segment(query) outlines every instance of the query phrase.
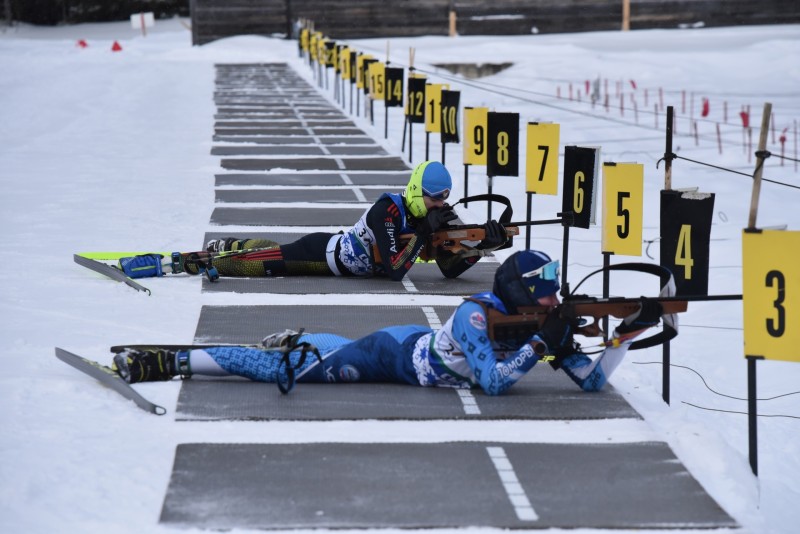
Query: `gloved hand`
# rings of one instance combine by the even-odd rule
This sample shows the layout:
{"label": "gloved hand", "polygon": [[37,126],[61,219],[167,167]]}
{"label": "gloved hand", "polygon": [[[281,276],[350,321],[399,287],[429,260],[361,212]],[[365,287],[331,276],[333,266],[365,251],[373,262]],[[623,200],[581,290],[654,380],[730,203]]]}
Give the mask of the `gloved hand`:
{"label": "gloved hand", "polygon": [[624,318],[622,322],[616,328],[616,334],[622,335],[641,330],[657,325],[663,313],[663,307],[657,300],[645,297],[641,297],[639,310]]}
{"label": "gloved hand", "polygon": [[457,218],[452,206],[446,205],[442,207],[429,210],[425,218],[420,223],[417,228],[417,234],[426,237],[435,232],[450,221],[451,221]]}
{"label": "gloved hand", "polygon": [[574,321],[567,317],[562,317],[560,310],[556,309],[549,313],[547,318],[538,333],[539,337],[545,342],[548,348],[547,354],[555,356],[555,359],[549,362],[554,369],[559,369],[564,358],[575,352],[573,335],[574,331]]}
{"label": "gloved hand", "polygon": [[507,237],[505,229],[501,224],[494,220],[490,220],[486,225],[485,232],[485,238],[478,244],[476,248],[482,250],[488,249],[493,250],[500,247],[506,243]]}

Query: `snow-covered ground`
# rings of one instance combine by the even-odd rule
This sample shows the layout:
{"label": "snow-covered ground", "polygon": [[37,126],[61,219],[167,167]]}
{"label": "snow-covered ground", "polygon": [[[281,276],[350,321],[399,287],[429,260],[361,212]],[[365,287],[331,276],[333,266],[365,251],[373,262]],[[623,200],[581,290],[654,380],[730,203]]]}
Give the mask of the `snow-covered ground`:
{"label": "snow-covered ground", "polygon": [[[672,363],[696,370],[720,396],[707,389],[698,375],[683,367],[672,368],[672,406],[662,403],[658,349],[631,353],[611,381],[645,417],[647,423],[581,423],[481,422],[175,423],[173,411],[180,383],[140,384],[139,392],[170,410],[164,418],[149,415],[53,358],[55,345],[109,363],[109,345],[139,342],[190,343],[202,304],[290,304],[291,296],[201,294],[199,278],[147,279],[151,297],[95,275],[72,262],[73,252],[96,250],[194,250],[200,247],[214,203],[213,176],[220,171],[218,158],[212,157],[214,63],[286,61],[314,84],[313,72],[297,58],[296,43],[247,35],[193,48],[185,20],[159,21],[146,38],[125,23],[48,28],[21,26],[0,31],[0,166],[2,243],[0,321],[4,343],[0,380],[0,532],[169,532],[158,519],[178,442],[426,441],[477,440],[596,442],[657,439],[666,441],[702,485],[748,532],[790,533],[800,519],[800,403],[797,395],[800,364],[775,361],[758,363],[758,389],[761,399],[759,425],[759,478],[749,472],[746,415],[746,384],[741,303],[692,303],[672,348]],[[663,110],[657,130],[654,108],[662,99],[679,113],[675,151],[682,156],[749,173],[755,165],[745,152],[739,112],[751,105],[751,124],[758,127],[764,102],[772,102],[776,127],[768,148],[778,154],[785,127],[787,156],[797,158],[796,125],[800,115],[800,25],[780,26],[523,36],[391,39],[391,61],[405,66],[409,47],[416,48],[416,66],[461,92],[461,104],[521,113],[521,122],[548,121],[561,123],[561,145],[601,146],[604,161],[634,161],[645,164],[645,241],[658,238],[658,192],[663,186]],[[678,159],[673,168],[673,188],[694,187],[717,194],[711,246],[710,293],[741,294],[741,232],[749,220],[751,179]],[[785,225],[800,231],[800,174],[795,163],[769,159],[763,176],[795,187],[764,183],[757,226]],[[599,228],[571,231],[569,269],[575,281],[602,263]],[[458,81],[432,63],[513,62],[513,67],[478,83]],[[495,178],[495,191],[513,198],[517,219],[526,212],[523,178]],[[610,105],[592,107],[584,94],[585,81],[608,79]],[[537,227],[533,245],[559,257],[561,233],[557,228]],[[533,218],[551,218],[560,208],[560,197],[536,196]],[[446,160],[456,182],[455,198],[462,192],[461,146],[450,146]],[[400,154],[401,118],[393,108],[387,150]],[[353,41],[355,48],[385,59],[386,40]],[[349,305],[369,302],[369,297],[315,296],[317,302]],[[613,285],[612,292],[631,296],[652,292],[651,285]],[[456,303],[457,298],[395,297],[398,303]],[[470,194],[485,191],[485,175],[470,169]],[[374,136],[383,140],[383,106],[377,103]],[[424,137],[419,129],[414,137],[415,162],[425,153]],[[462,219],[480,221],[485,212],[461,210]],[[430,157],[438,158],[441,146],[433,135]],[[709,99],[709,116],[702,118],[702,98]],[[716,139],[716,124],[721,122],[722,154]],[[691,118],[698,119],[698,139],[692,136]],[[658,261],[658,245],[652,244],[649,255]],[[618,89],[626,95],[620,112]],[[115,39],[124,50],[111,52]]]}

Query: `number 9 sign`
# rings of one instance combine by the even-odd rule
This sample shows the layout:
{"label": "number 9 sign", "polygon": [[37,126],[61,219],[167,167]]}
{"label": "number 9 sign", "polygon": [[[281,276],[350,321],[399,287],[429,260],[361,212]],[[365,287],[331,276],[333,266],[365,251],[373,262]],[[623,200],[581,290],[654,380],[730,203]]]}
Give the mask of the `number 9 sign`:
{"label": "number 9 sign", "polygon": [[465,164],[474,165],[486,165],[487,161],[486,154],[486,138],[488,114],[488,108],[484,107],[465,107],[463,112],[464,116],[464,149],[463,160]]}
{"label": "number 9 sign", "polygon": [[800,362],[800,288],[800,232],[764,230],[743,233],[742,251],[743,257],[743,292],[744,346],[746,356],[760,356],[769,359]]}

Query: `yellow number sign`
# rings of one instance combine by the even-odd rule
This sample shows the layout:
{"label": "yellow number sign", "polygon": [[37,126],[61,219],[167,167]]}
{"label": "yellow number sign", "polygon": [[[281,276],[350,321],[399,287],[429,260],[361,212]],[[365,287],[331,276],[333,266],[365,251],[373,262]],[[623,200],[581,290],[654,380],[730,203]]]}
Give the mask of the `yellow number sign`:
{"label": "yellow number sign", "polygon": [[745,356],[762,356],[767,359],[800,362],[800,285],[800,231],[787,231],[764,230],[757,232],[744,232],[742,245],[743,263],[743,307]]}
{"label": "yellow number sign", "polygon": [[441,93],[442,89],[449,89],[449,84],[427,84],[425,94],[425,104],[426,108],[425,119],[425,131],[431,133],[437,133],[441,132]]}
{"label": "yellow number sign", "polygon": [[362,54],[357,56],[356,65],[357,74],[356,75],[356,87],[360,89],[364,89],[364,78],[363,74],[364,66],[364,60],[373,58],[372,54]]}
{"label": "yellow number sign", "polygon": [[526,168],[526,192],[550,195],[558,195],[558,153],[560,134],[560,124],[550,124],[528,123],[527,127]]}
{"label": "yellow number sign", "polygon": [[343,80],[351,80],[352,78],[350,70],[350,59],[351,51],[349,47],[345,47],[341,49],[340,58],[340,68],[341,76]]}
{"label": "yellow number sign", "polygon": [[385,96],[385,64],[381,62],[370,63],[368,69],[368,76],[370,85],[369,90],[370,96],[375,100],[384,100]]}
{"label": "yellow number sign", "polygon": [[464,145],[463,163],[473,165],[486,165],[487,161],[486,148],[486,139],[488,119],[488,108],[484,107],[464,107]]}
{"label": "yellow number sign", "polygon": [[605,163],[603,169],[603,218],[602,251],[619,255],[642,256],[643,195],[644,173],[643,165],[634,163]]}

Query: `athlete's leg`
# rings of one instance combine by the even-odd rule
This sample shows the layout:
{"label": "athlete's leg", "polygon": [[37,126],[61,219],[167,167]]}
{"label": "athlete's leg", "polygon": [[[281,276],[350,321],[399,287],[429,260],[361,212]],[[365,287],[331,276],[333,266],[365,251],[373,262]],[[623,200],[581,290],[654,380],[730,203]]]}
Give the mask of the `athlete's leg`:
{"label": "athlete's leg", "polygon": [[432,330],[419,326],[405,326],[390,328],[376,332],[341,347],[324,356],[322,363],[314,363],[298,375],[298,382],[346,382],[419,384],[412,362],[411,356],[414,344],[418,338]]}
{"label": "athlete's leg", "polygon": [[[295,242],[284,245],[257,249],[250,252],[245,252],[212,258],[212,263],[221,276],[243,276],[254,277],[294,275],[332,275],[333,273],[328,266],[325,253],[327,245],[334,234],[326,233],[313,233],[302,237]],[[254,244],[263,243],[268,241],[244,240],[243,247],[250,247]],[[187,262],[185,268],[191,274],[195,274],[198,269]],[[208,253],[199,253],[201,256]]]}
{"label": "athlete's leg", "polygon": [[[209,376],[241,376],[253,380],[265,382],[277,382],[278,372],[285,373],[281,363],[283,355],[278,352],[238,346],[221,346],[204,349],[195,349],[190,352],[189,359],[189,374]],[[334,334],[320,333],[302,335],[299,342],[307,342],[317,347],[321,355],[324,355],[352,341],[352,340]],[[313,354],[308,353],[304,365],[297,370],[298,374],[318,360]],[[290,360],[293,366],[297,366],[301,356],[300,351],[295,351],[290,354]]]}

